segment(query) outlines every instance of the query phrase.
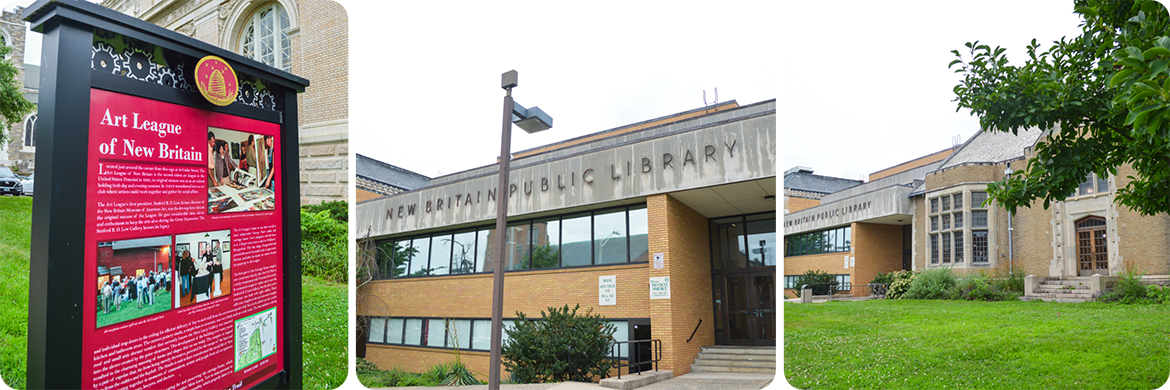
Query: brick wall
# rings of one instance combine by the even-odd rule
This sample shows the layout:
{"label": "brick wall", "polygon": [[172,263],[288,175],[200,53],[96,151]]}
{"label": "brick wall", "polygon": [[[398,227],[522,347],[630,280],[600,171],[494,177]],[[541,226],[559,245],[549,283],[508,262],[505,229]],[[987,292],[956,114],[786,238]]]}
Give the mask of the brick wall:
{"label": "brick wall", "polygon": [[[903,226],[895,225],[864,223],[854,223],[852,227],[852,243],[854,250],[855,266],[850,267],[851,280],[854,285],[869,283],[879,272],[886,273],[902,269],[903,236]],[[838,262],[843,263],[842,259],[838,258]]]}
{"label": "brick wall", "polygon": [[[845,256],[849,256],[851,252],[834,252],[821,254],[789,257],[784,257],[783,262],[784,270],[783,275],[800,275],[811,270],[819,270],[831,274],[852,274],[854,268],[845,269],[843,260]],[[796,298],[796,289],[784,289],[784,294],[785,298]],[[778,276],[779,287],[783,288],[783,278]]]}
{"label": "brick wall", "polygon": [[785,213],[790,213],[814,207],[820,205],[820,199],[812,199],[795,197],[785,196],[784,199],[784,209]]}
{"label": "brick wall", "polygon": [[[707,218],[667,194],[648,196],[647,201],[649,229],[649,253],[664,253],[664,269],[649,269],[649,277],[670,277],[671,298],[648,301],[652,322],[652,338],[662,340],[662,360],[659,365],[659,370],[671,370],[675,376],[688,373],[701,347],[715,344],[712,294],[712,278],[710,260],[709,228]],[[701,318],[702,324],[689,344],[687,340]]]}
{"label": "brick wall", "polygon": [[[1145,217],[1125,206],[1117,206],[1117,212],[1119,242],[1119,252],[1123,262],[1130,263],[1136,266],[1138,270],[1147,274],[1170,274],[1170,215],[1163,213],[1153,216]],[[1123,188],[1131,181],[1128,176],[1137,174],[1130,166],[1119,167],[1116,177],[1116,187]]]}
{"label": "brick wall", "polygon": [[[590,311],[611,319],[648,318],[649,309],[647,279],[648,265],[644,263],[610,266],[505,273],[505,295],[503,313],[505,318],[515,317],[515,311],[524,312],[529,318],[538,318],[542,310],[552,307],[581,305],[580,312]],[[493,274],[470,275],[373,281],[359,291],[358,314],[369,316],[471,318],[491,319]],[[400,365],[405,371],[422,372],[434,364],[454,360],[454,351],[425,348],[367,344],[366,359],[386,369]],[[617,306],[598,306],[598,277],[613,275],[617,278]],[[461,351],[461,360],[472,370],[486,375],[489,371],[489,357],[487,353]]]}

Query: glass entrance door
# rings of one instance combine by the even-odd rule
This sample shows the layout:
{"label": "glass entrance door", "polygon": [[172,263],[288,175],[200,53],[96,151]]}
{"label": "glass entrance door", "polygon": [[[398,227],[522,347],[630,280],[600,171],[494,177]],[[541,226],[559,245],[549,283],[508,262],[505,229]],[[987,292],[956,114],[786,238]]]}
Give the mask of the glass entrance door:
{"label": "glass entrance door", "polygon": [[775,228],[775,213],[769,213],[711,220],[712,266],[716,340],[717,344],[762,345],[776,345],[776,269],[777,251]]}
{"label": "glass entrance door", "polygon": [[774,271],[763,271],[724,275],[724,288],[726,300],[726,323],[724,328],[728,344],[763,345],[775,345],[776,313],[775,301],[776,291]]}

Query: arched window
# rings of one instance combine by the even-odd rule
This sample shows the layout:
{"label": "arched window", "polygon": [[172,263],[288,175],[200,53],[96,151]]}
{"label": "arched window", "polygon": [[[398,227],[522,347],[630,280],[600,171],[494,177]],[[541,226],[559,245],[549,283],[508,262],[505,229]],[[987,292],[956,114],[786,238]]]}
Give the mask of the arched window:
{"label": "arched window", "polygon": [[37,114],[32,114],[25,120],[24,125],[24,141],[23,143],[25,147],[36,147],[35,131],[37,119]]}
{"label": "arched window", "polygon": [[1095,273],[1107,274],[1108,266],[1108,255],[1106,237],[1106,228],[1107,224],[1105,218],[1094,216],[1090,216],[1076,222],[1077,252],[1079,267],[1079,275],[1091,275]]}
{"label": "arched window", "polygon": [[239,39],[239,52],[246,57],[253,59],[282,70],[291,72],[291,43],[286,31],[291,26],[288,14],[280,4],[274,3],[257,9],[245,23],[241,31]]}

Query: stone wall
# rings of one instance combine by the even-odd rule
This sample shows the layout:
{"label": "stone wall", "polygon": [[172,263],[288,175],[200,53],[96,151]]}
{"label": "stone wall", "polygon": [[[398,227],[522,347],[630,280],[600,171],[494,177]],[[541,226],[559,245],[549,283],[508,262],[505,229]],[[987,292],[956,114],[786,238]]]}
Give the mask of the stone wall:
{"label": "stone wall", "polygon": [[[312,204],[324,201],[348,200],[349,169],[348,162],[348,17],[345,8],[332,0],[280,0],[291,20],[288,34],[291,46],[291,72],[310,81],[306,91],[298,95],[298,114],[300,150],[300,204]],[[236,52],[241,28],[245,20],[261,7],[274,3],[266,0],[104,0],[102,5],[195,38]]]}

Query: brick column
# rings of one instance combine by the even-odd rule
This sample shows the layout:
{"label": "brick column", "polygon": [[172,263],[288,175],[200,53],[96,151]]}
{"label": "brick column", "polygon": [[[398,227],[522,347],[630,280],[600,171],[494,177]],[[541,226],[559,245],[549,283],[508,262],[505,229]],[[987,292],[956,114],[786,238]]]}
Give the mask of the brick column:
{"label": "brick column", "polygon": [[[652,338],[662,340],[662,360],[659,365],[659,370],[671,370],[675,376],[688,373],[701,347],[714,344],[714,324],[711,287],[712,283],[708,226],[707,218],[667,194],[648,196],[647,201],[649,225],[650,277],[670,277],[671,299],[650,300],[650,315],[652,324]],[[654,253],[664,253],[664,269],[653,269],[653,257]],[[691,342],[686,342],[701,318],[702,323]],[[645,281],[645,293],[649,295],[649,282]]]}

